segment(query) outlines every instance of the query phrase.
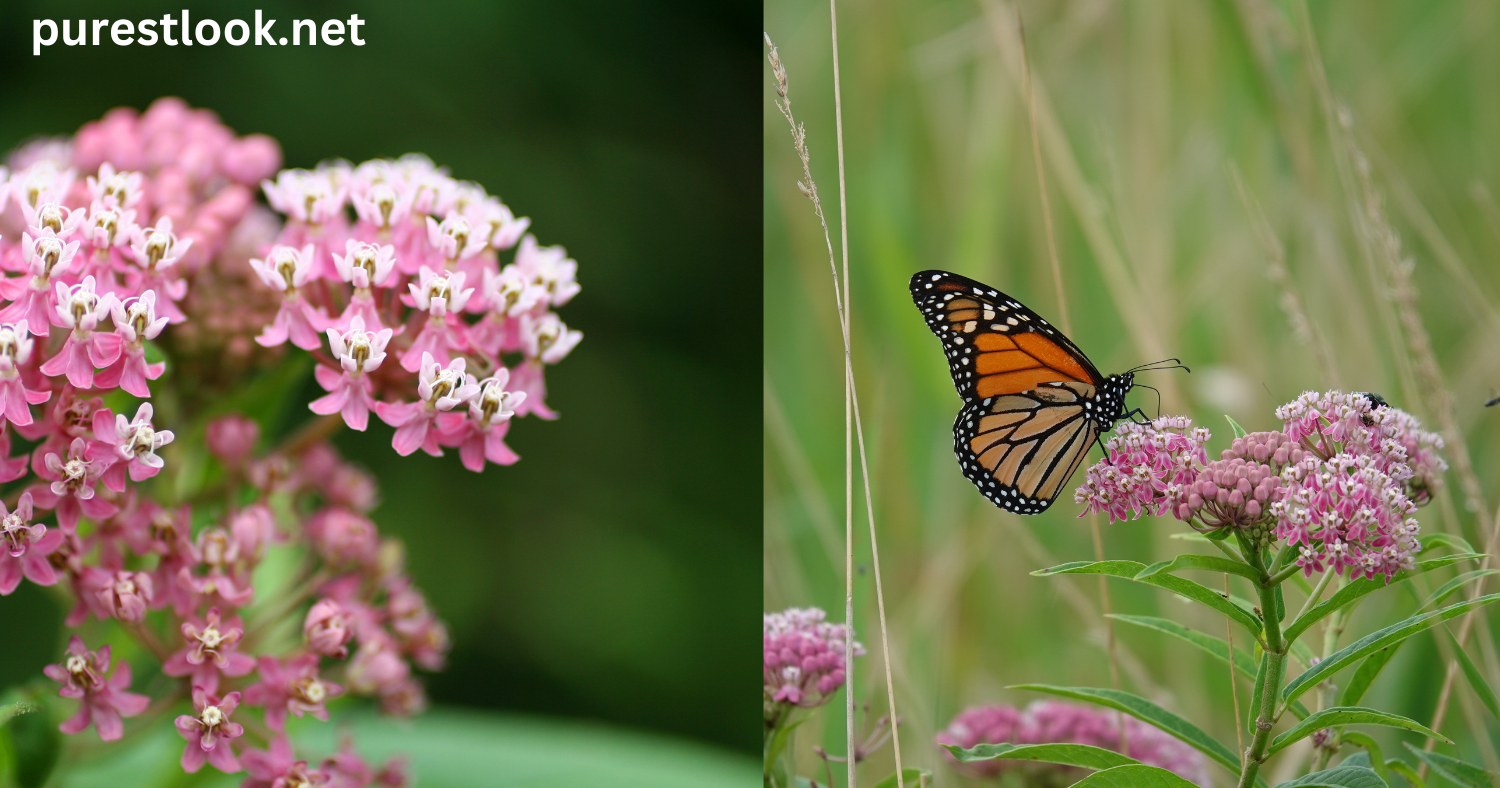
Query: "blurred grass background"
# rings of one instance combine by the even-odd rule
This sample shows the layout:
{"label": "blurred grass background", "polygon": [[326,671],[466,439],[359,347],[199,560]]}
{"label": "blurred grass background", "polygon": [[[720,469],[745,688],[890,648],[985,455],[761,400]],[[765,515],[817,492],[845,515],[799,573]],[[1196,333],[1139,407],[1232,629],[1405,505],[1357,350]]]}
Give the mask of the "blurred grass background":
{"label": "blurred grass background", "polygon": [[[1163,391],[1162,413],[1188,413],[1215,432],[1212,456],[1227,445],[1226,412],[1251,431],[1276,427],[1273,409],[1306,389],[1375,390],[1449,437],[1447,488],[1421,516],[1424,530],[1457,533],[1482,546],[1500,499],[1500,410],[1481,407],[1500,390],[1500,209],[1500,96],[1493,83],[1500,66],[1500,7],[1487,3],[1233,1],[1212,2],[1021,1],[1073,337],[1105,373],[1176,355],[1194,369],[1139,378]],[[941,785],[963,782],[940,762],[931,737],[967,704],[1038,700],[1003,688],[1020,682],[1109,686],[1096,580],[1034,579],[1029,570],[1095,555],[1070,491],[1046,514],[1025,519],[996,510],[961,476],[951,453],[951,423],[959,405],[938,346],[909,300],[905,282],[915,270],[944,267],[996,285],[1058,323],[1021,80],[1015,6],[1001,0],[874,0],[839,4],[839,24],[849,217],[853,349],[871,470],[905,764],[935,768]],[[841,344],[822,232],[796,182],[802,174],[763,61],[765,304],[764,609],[816,605],[843,619]],[[838,178],[827,4],[768,0],[764,22],[789,73],[793,112],[807,127],[815,177],[838,245]],[[1235,746],[1227,668],[1184,645],[1118,624],[1123,688],[1157,700]],[[1406,645],[1365,701],[1428,722],[1446,668],[1430,635]],[[886,706],[865,513],[856,505],[856,629],[871,655],[856,661],[855,692],[880,715]],[[1184,550],[1177,521],[1148,519],[1103,528],[1106,555],[1150,562]],[[1492,766],[1497,727],[1460,679],[1444,731],[1460,742],[1454,753]],[[1114,611],[1168,616],[1223,638],[1224,623],[1151,588],[1113,582]],[[840,699],[800,730],[802,775],[823,775],[810,744],[845,752]],[[1409,614],[1417,604],[1400,589],[1371,598],[1353,619],[1343,643]],[[1478,628],[1469,649],[1496,680],[1495,642]],[[866,781],[892,772],[889,746],[865,770]],[[1137,390],[1130,402],[1154,413],[1154,395]],[[1410,585],[1427,591],[1453,574],[1449,571]],[[1423,369],[1421,343],[1428,341],[1438,367]],[[1238,172],[1256,208],[1247,207],[1233,184]],[[1396,232],[1403,249],[1393,255],[1385,229]]]}
{"label": "blurred grass background", "polygon": [[[745,621],[753,619],[756,538],[754,420],[728,415],[755,412],[754,319],[726,319],[725,304],[747,299],[743,314],[754,315],[757,286],[753,82],[756,76],[751,3],[612,2],[498,3],[470,0],[293,3],[281,1],[171,4],[67,1],[0,3],[0,150],[39,134],[66,135],[115,106],[144,107],[165,94],[217,112],[237,133],[267,133],[281,142],[287,167],[419,152],[504,199],[545,244],[562,244],[579,262],[582,293],[562,315],[587,338],[565,363],[548,371],[549,402],[564,415],[557,423],[518,422],[508,438],[523,462],[473,476],[452,456],[398,458],[385,425],[336,439],[341,449],[379,476],[384,504],[373,514],[382,529],[406,540],[409,570],[453,632],[450,668],[427,679],[436,703],[588,718],[670,732],[749,751],[755,746],[750,687],[737,691],[752,668]],[[31,19],[158,17],[186,6],[196,19],[274,18],[284,34],[293,18],[363,18],[366,46],[316,47],[53,47],[31,56]],[[30,586],[0,602],[0,686],[29,681],[61,652],[60,609]],[[704,435],[714,437],[713,462],[700,462]]]}

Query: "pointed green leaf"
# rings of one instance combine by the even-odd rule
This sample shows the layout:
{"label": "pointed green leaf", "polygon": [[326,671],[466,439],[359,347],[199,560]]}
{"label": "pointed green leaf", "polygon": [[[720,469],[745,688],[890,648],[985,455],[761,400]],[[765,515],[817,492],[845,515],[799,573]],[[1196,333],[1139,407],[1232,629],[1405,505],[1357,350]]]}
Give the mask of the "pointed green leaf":
{"label": "pointed green leaf", "polygon": [[1371,736],[1358,731],[1346,730],[1341,733],[1340,739],[1345,743],[1364,748],[1359,752],[1345,759],[1340,765],[1363,765],[1373,769],[1389,787],[1396,788],[1379,744]]}
{"label": "pointed green leaf", "polygon": [[1225,414],[1225,418],[1231,426],[1236,438],[1240,438],[1244,437],[1248,434],[1242,426],[1237,423],[1234,419],[1227,414]]}
{"label": "pointed green leaf", "polygon": [[[932,786],[932,776],[930,771],[913,768],[906,768],[901,771],[901,778],[907,788],[918,788],[922,785]],[[874,788],[897,788],[898,784],[897,774],[893,773],[891,775],[875,784]]]}
{"label": "pointed green leaf", "polygon": [[[1136,581],[1162,588],[1194,601],[1201,603],[1230,618],[1258,637],[1261,630],[1260,621],[1254,615],[1220,594],[1198,583],[1169,574],[1160,574]],[[1032,572],[1036,576],[1050,576],[1060,574],[1103,574],[1133,580],[1146,566],[1138,562],[1119,560],[1109,560],[1098,562],[1072,562]]]}
{"label": "pointed green leaf", "polygon": [[1341,706],[1356,706],[1375,679],[1400,647],[1400,642],[1371,654],[1363,660],[1342,691],[1338,701]]}
{"label": "pointed green leaf", "polygon": [[1259,583],[1259,574],[1251,567],[1223,556],[1209,556],[1193,554],[1183,554],[1170,561],[1156,563],[1143,569],[1134,579],[1141,580],[1163,573],[1173,573],[1184,570],[1201,570],[1238,575]]}
{"label": "pointed green leaf", "polygon": [[1408,743],[1402,743],[1432,769],[1456,784],[1472,788],[1492,788],[1492,778],[1500,776],[1479,767],[1449,756],[1423,750]]}
{"label": "pointed green leaf", "polygon": [[1287,639],[1294,640],[1310,626],[1335,611],[1344,607],[1373,592],[1407,580],[1417,575],[1454,564],[1460,561],[1484,557],[1480,554],[1466,553],[1446,556],[1418,562],[1412,571],[1399,573],[1389,581],[1360,578],[1350,582],[1331,597],[1317,604],[1287,627],[1284,634]]}
{"label": "pointed green leaf", "polygon": [[1139,763],[1134,759],[1110,750],[1083,744],[1061,744],[1054,743],[1033,745],[995,744],[981,744],[969,750],[953,745],[944,745],[957,760],[964,763],[980,762],[996,759],[1023,760],[1064,765],[1096,770],[1103,770],[1123,765]]}
{"label": "pointed green leaf", "polygon": [[1449,637],[1462,670],[1478,698],[1494,717],[1500,720],[1500,705],[1493,689],[1459,643],[1450,633]]}
{"label": "pointed green leaf", "polygon": [[1287,684],[1281,693],[1284,699],[1291,700],[1316,686],[1320,682],[1350,664],[1378,650],[1395,644],[1434,625],[1500,600],[1500,593],[1486,596],[1456,604],[1439,610],[1415,616],[1377,631],[1336,652],[1315,666],[1307,670]]}
{"label": "pointed green leaf", "polygon": [[1389,788],[1374,770],[1360,766],[1341,766],[1335,768],[1310,774],[1291,781],[1278,784],[1275,788]]}
{"label": "pointed green leaf", "polygon": [[1444,533],[1433,533],[1420,537],[1420,548],[1419,555],[1441,546],[1447,546],[1460,550],[1465,553],[1475,553],[1474,548],[1460,536]]}
{"label": "pointed green leaf", "polygon": [[[1255,699],[1263,697],[1263,692],[1267,670],[1267,660],[1260,658],[1250,698]],[[1244,726],[1248,730],[1256,730],[1255,725],[1259,704],[1255,702],[1246,703]]]}
{"label": "pointed green leaf", "polygon": [[[1427,788],[1426,782],[1419,776],[1417,772],[1404,762],[1398,759],[1390,759],[1386,761],[1387,769],[1394,773],[1399,774],[1414,788]],[[1391,788],[1398,788],[1394,784]]]}
{"label": "pointed green leaf", "polygon": [[1042,692],[1092,703],[1121,711],[1156,727],[1197,749],[1235,774],[1239,774],[1240,764],[1238,756],[1194,724],[1146,699],[1130,693],[1112,689],[1065,687],[1027,683],[1009,688]]}
{"label": "pointed green leaf", "polygon": [[1368,724],[1399,728],[1419,733],[1452,744],[1449,739],[1413,720],[1397,715],[1365,707],[1345,707],[1341,706],[1318,711],[1292,728],[1273,739],[1267,751],[1268,756],[1322,728],[1355,724]]}
{"label": "pointed green leaf", "polygon": [[1197,788],[1195,784],[1165,769],[1141,764],[1119,766],[1092,774],[1080,781],[1073,784],[1073,788]]}
{"label": "pointed green leaf", "polygon": [[1464,585],[1475,580],[1488,576],[1500,573],[1500,569],[1489,568],[1470,571],[1462,574],[1448,581],[1441,586],[1423,603],[1419,609],[1426,609],[1440,604]]}

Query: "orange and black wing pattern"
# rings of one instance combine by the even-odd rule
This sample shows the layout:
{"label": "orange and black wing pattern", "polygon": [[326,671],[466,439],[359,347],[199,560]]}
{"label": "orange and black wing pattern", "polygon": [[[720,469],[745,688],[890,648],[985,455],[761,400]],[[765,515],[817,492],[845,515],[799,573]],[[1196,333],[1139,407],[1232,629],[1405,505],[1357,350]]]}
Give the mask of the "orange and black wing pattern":
{"label": "orange and black wing pattern", "polygon": [[1029,391],[1044,383],[1080,383],[1098,387],[1104,380],[1084,354],[1070,340],[1041,317],[1008,295],[969,278],[942,271],[931,270],[916,273],[910,281],[911,295],[927,323],[942,344],[958,394],[967,402],[992,397]]}
{"label": "orange and black wing pattern", "polygon": [[1063,334],[1018,301],[989,286],[952,273],[934,270],[917,273],[910,281],[911,294],[931,330],[941,341],[957,391],[965,402],[954,424],[955,453],[965,476],[995,505],[1020,514],[1036,514],[1048,508],[1084,459],[1098,435],[1111,427],[1130,384],[1130,376],[1104,379],[1085,355]]}

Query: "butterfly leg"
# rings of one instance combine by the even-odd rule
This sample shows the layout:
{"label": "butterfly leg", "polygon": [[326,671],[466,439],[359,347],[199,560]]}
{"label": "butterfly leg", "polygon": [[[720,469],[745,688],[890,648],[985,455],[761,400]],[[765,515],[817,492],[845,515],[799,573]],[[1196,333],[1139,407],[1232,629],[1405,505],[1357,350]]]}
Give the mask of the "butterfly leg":
{"label": "butterfly leg", "polygon": [[[1149,425],[1152,420],[1147,417],[1141,409],[1137,408],[1123,414],[1121,418],[1128,418],[1134,423],[1142,426]],[[1140,420],[1136,420],[1138,416]]]}

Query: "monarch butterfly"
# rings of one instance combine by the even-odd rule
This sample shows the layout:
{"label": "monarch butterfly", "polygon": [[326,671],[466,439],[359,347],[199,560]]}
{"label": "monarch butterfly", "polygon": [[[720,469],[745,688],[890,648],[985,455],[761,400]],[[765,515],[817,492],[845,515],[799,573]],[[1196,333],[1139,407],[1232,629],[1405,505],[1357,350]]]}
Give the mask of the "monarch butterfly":
{"label": "monarch butterfly", "polygon": [[954,449],[963,473],[993,504],[1012,512],[1031,515],[1048,509],[1099,436],[1111,430],[1117,420],[1141,413],[1138,409],[1125,413],[1125,394],[1135,385],[1133,373],[1153,367],[1149,365],[1105,378],[1075,344],[1036,313],[1006,294],[976,281],[947,271],[931,270],[915,273],[909,283],[912,298],[944,349],[955,385],[964,403],[954,423]]}

